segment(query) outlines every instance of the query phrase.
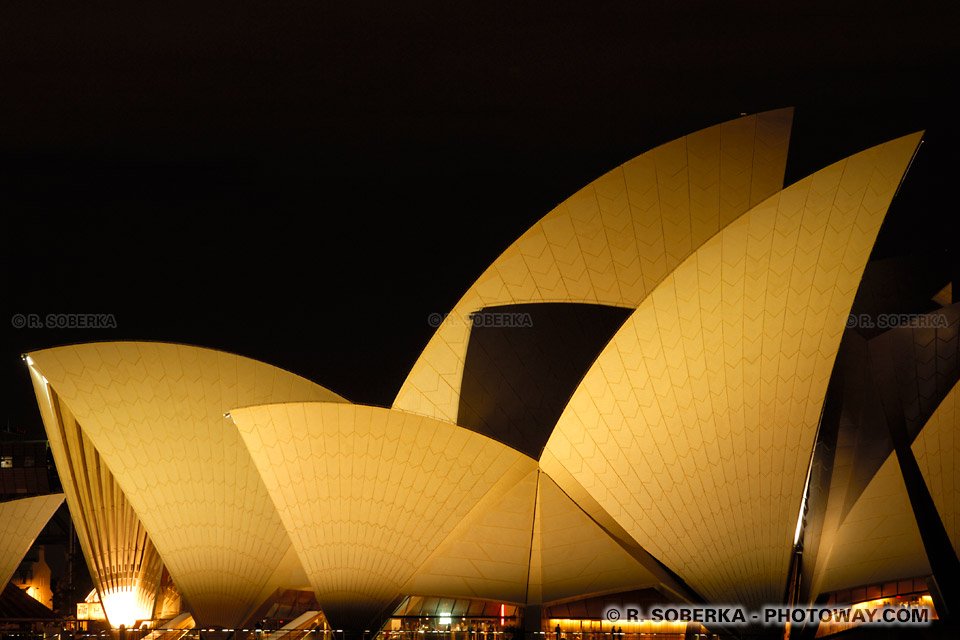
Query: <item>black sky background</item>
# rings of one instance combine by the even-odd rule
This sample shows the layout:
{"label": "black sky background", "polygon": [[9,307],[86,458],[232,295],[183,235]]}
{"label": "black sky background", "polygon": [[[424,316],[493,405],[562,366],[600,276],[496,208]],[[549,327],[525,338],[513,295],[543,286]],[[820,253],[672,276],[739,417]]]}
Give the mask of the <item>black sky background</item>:
{"label": "black sky background", "polygon": [[[289,369],[358,402],[388,405],[431,333],[428,315],[446,312],[495,257],[553,206],[602,173],[656,145],[742,114],[793,105],[796,109],[786,183],[869,146],[921,129],[928,134],[877,242],[876,256],[920,251],[957,258],[956,115],[957,3],[855,2],[843,3],[604,2],[600,3],[420,2],[8,2],[0,5],[0,214],[5,242],[4,347],[2,354],[3,424],[43,437],[21,352],[63,344],[120,339],[175,341],[231,351]],[[15,313],[112,313],[117,329],[15,329],[9,320]]]}

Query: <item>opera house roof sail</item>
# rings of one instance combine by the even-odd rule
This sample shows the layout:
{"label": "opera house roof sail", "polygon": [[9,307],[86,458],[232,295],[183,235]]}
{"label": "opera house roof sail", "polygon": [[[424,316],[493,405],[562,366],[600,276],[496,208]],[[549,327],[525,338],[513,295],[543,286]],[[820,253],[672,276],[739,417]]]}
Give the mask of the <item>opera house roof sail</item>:
{"label": "opera house roof sail", "polygon": [[[948,536],[956,563],[959,524],[956,467],[960,450],[956,304],[943,306],[939,347],[949,361],[905,445],[875,449],[870,463],[823,462],[836,364],[848,357],[848,319],[883,219],[921,141],[922,132],[906,135],[855,154],[783,187],[793,110],[780,109],[721,123],[654,148],[600,177],[554,208],[503,252],[444,317],[389,408],[356,404],[295,374],[248,358],[199,347],[147,342],[108,342],[55,347],[26,355],[41,415],[88,566],[111,623],[151,618],[160,576],[167,571],[199,624],[238,627],[278,588],[310,589],[334,629],[378,629],[407,595],[470,598],[530,607],[651,588],[675,601],[758,605],[804,599],[873,582],[931,576],[944,552],[931,527]],[[913,517],[925,483],[934,519]],[[812,552],[795,568],[796,551],[806,540]],[[908,450],[918,472],[900,472]],[[941,580],[946,600],[954,597],[948,580]],[[802,573],[802,590],[787,588]]]}
{"label": "opera house roof sail", "polygon": [[[130,508],[143,525],[143,534],[134,529],[115,544],[127,547],[154,546],[198,620],[228,626],[241,623],[290,545],[289,537],[235,426],[222,416],[234,406],[282,401],[343,401],[335,394],[288,372],[242,357],[199,348],[154,343],[110,343],[57,348],[31,354],[33,379],[44,422],[56,458],[65,455],[72,443],[57,436],[71,424],[89,444],[117,484],[118,491],[110,492]],[[74,474],[64,477],[69,466],[57,462],[74,520],[91,524],[96,502],[88,506],[81,498],[103,484]],[[115,557],[109,550],[80,539],[94,580],[104,580],[95,549],[102,548],[105,557]],[[109,604],[101,592],[107,615],[111,616]]]}

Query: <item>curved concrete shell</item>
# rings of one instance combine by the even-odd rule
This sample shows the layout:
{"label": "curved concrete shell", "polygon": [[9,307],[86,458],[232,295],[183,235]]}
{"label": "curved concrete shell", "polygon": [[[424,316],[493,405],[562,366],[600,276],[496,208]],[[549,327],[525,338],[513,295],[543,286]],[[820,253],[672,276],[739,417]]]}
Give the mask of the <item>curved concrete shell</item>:
{"label": "curved concrete shell", "polygon": [[516,483],[491,490],[436,549],[402,590],[404,594],[430,594],[447,597],[467,597],[534,605],[568,599],[639,588],[655,587],[676,590],[677,586],[644,554],[633,555],[635,550],[621,543],[569,496],[565,494],[549,476],[538,469]]}
{"label": "curved concrete shell", "polygon": [[813,592],[819,593],[868,584],[879,584],[900,579],[930,574],[930,566],[903,479],[900,474],[896,453],[891,453],[829,540],[829,544],[814,574]]}
{"label": "curved concrete shell", "polygon": [[131,627],[137,620],[150,619],[154,610],[163,564],[141,521],[92,443],[83,432],[69,408],[65,406],[41,374],[31,367],[31,376],[54,461],[58,470],[83,554],[106,615],[112,625]]}
{"label": "curved concrete shell", "polygon": [[[29,354],[33,369],[47,382],[61,403],[68,408],[125,495],[200,624],[232,626],[243,620],[291,544],[263,483],[232,422],[223,416],[231,407],[282,401],[342,402],[339,396],[292,373],[243,357],[190,346],[154,343],[122,342],[59,347]],[[82,502],[72,514],[76,520],[92,517]],[[60,467],[63,484],[75,482]],[[52,425],[45,425],[53,440]]]}
{"label": "curved concrete shell", "polygon": [[292,403],[231,410],[231,414],[270,494],[327,618],[336,628],[366,628],[402,594],[402,588],[434,550],[493,488],[514,486],[536,469],[536,461],[495,441],[455,425],[395,410],[350,404]]}
{"label": "curved concrete shell", "polygon": [[432,552],[403,587],[402,592],[406,594],[429,594],[448,597],[464,597],[506,601],[521,604],[528,602],[528,584],[534,540],[533,532],[541,472],[535,468],[520,480],[510,484],[500,483],[491,489]]}
{"label": "curved concrete shell", "polygon": [[[855,154],[781,190],[792,111],[785,109],[734,120],[663,145],[604,175],[558,206],[513,244],[472,286],[439,328],[406,379],[392,408],[353,405],[318,385],[266,364],[202,348],[150,343],[104,343],[43,350],[28,356],[40,409],[85,554],[102,597],[132,585],[143,610],[162,560],[200,625],[237,625],[278,589],[310,587],[334,628],[375,629],[403,596],[474,598],[530,607],[620,592],[651,590],[672,601],[734,603],[749,607],[782,601],[790,571],[800,571],[806,596],[876,580],[918,578],[933,567],[926,516],[910,519],[917,486],[897,469],[888,441],[861,446],[877,410],[843,413],[857,435],[849,449],[865,461],[853,482],[823,483],[821,500],[802,563],[791,564],[805,529],[798,518],[830,380],[852,303],[886,211],[920,140],[915,133]],[[911,409],[909,433],[920,474],[957,552],[957,427],[960,393],[955,387],[920,431],[937,402],[926,392],[922,411]],[[954,373],[929,365],[938,349],[928,349],[890,395],[909,405],[913,378],[931,380],[937,399],[955,384]],[[468,319],[508,311],[536,317],[538,331],[474,324]],[[867,353],[864,342],[846,341],[853,358]],[[937,338],[956,349],[954,329]]]}
{"label": "curved concrete shell", "polygon": [[960,557],[960,468],[960,386],[959,382],[946,396],[912,444],[912,448],[924,479],[956,554]]}
{"label": "curved concrete shell", "polygon": [[556,207],[508,248],[467,291],[440,326],[409,373],[392,407],[456,423],[466,351],[470,333],[470,315],[486,307],[541,302],[585,303],[635,308],[666,275],[723,227],[782,187],[793,109],[789,108],[749,116],[711,127],[657,147],[598,178]]}
{"label": "curved concrete shell", "polygon": [[35,540],[64,500],[64,494],[52,494],[8,501],[0,503],[0,592],[5,588],[19,565]]}
{"label": "curved concrete shell", "polygon": [[591,367],[563,413],[542,458],[543,469],[558,479],[550,464],[560,465],[639,543],[710,601],[758,604],[779,600],[784,588],[807,468],[829,377],[859,280],[884,215],[921,137],[915,133],[862,152],[826,168],[771,197],[730,224],[688,257],[644,300]]}

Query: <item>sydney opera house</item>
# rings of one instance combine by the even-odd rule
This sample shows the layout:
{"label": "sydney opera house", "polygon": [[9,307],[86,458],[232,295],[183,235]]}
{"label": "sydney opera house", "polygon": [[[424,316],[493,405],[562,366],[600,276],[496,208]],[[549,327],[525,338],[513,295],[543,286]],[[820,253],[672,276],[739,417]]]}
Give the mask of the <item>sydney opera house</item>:
{"label": "sydney opera house", "polygon": [[[866,149],[786,187],[783,183],[793,112],[783,108],[718,124],[654,148],[593,181],[557,206],[505,250],[443,318],[389,407],[358,405],[304,378],[265,363],[200,347],[148,342],[108,342],[57,347],[24,354],[49,442],[98,600],[114,627],[188,615],[202,627],[251,628],[284,601],[289,618],[309,614],[309,624],[333,629],[386,630],[518,628],[530,632],[692,633],[699,624],[604,618],[607,607],[661,603],[769,605],[929,603],[943,621],[960,611],[960,419],[959,304],[951,287],[935,293],[929,312],[886,326],[867,268],[875,239],[922,138],[918,132]],[[33,514],[4,554],[16,562],[62,498],[58,495],[0,504],[0,529],[13,508]],[[814,623],[794,632],[824,636]]]}

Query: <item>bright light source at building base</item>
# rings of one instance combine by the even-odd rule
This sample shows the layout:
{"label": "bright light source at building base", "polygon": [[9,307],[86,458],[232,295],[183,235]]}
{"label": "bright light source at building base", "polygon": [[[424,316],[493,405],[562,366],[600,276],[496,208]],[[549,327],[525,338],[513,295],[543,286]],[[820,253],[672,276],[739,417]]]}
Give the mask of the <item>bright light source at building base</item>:
{"label": "bright light source at building base", "polygon": [[131,627],[139,620],[150,619],[151,613],[143,604],[139,603],[135,591],[117,591],[104,594],[102,600],[103,608],[108,620],[113,627],[118,627],[122,625],[126,627]]}

